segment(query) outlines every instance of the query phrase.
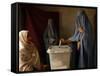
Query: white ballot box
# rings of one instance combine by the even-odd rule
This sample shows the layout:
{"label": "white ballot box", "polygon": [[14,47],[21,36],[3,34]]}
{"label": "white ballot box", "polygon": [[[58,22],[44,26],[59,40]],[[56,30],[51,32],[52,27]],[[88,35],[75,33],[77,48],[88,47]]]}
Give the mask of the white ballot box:
{"label": "white ballot box", "polygon": [[70,67],[70,58],[72,50],[69,46],[65,45],[67,46],[50,46],[47,51],[47,52],[49,55],[50,60],[50,64],[51,70],[64,69],[69,69]]}

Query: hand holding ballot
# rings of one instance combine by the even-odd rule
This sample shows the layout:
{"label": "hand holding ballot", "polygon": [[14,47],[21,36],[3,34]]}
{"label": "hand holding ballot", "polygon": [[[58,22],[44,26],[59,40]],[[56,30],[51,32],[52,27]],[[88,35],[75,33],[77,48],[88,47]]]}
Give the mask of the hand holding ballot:
{"label": "hand holding ballot", "polygon": [[62,38],[58,41],[60,42],[60,40],[62,45],[67,45],[71,43],[72,43],[72,41],[67,39],[66,41],[64,38]]}

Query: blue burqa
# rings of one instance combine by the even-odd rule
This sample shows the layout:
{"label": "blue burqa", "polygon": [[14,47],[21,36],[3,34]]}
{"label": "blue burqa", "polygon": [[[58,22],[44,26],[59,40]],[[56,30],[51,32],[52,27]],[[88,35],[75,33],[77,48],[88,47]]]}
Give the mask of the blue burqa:
{"label": "blue burqa", "polygon": [[[78,12],[77,17],[76,15],[76,20],[75,27],[76,25],[75,30],[75,31],[74,35],[70,38],[69,39],[69,40],[74,41],[80,41],[80,47],[78,51],[79,51],[78,67],[79,68],[87,68],[91,67],[93,49],[93,38],[92,33],[93,35],[92,30],[92,25],[91,25],[89,20],[88,19],[87,15],[86,15],[85,11],[81,10],[83,11]],[[82,26],[84,30],[84,32],[79,32],[79,30],[78,30],[80,26]]]}
{"label": "blue burqa", "polygon": [[[54,27],[53,20],[52,19],[48,19],[48,24],[44,31],[43,37],[44,41],[45,50],[47,51],[48,47],[52,45],[54,45],[54,44],[58,38],[56,28]],[[47,53],[47,64],[51,63],[49,61],[49,57]]]}
{"label": "blue burqa", "polygon": [[54,44],[56,41],[58,37],[57,38],[57,33],[56,28],[54,28],[53,20],[52,19],[48,19],[48,24],[44,32],[43,38],[44,40],[46,50],[47,50],[49,46]]}

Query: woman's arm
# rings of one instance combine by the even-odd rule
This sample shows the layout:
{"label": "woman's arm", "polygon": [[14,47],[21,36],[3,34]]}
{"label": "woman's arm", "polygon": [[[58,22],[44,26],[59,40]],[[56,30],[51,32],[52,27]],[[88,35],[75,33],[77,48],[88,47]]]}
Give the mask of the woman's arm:
{"label": "woman's arm", "polygon": [[73,42],[70,40],[64,40],[63,38],[59,39],[61,40],[61,44],[65,45],[63,44],[67,45]]}
{"label": "woman's arm", "polygon": [[81,48],[80,47],[80,41],[78,41],[77,44],[77,49]]}

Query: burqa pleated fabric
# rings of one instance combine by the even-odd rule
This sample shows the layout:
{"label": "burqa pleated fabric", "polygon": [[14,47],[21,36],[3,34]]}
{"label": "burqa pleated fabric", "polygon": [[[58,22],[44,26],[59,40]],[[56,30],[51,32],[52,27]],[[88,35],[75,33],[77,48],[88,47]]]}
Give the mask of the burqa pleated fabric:
{"label": "burqa pleated fabric", "polygon": [[57,31],[55,29],[57,28],[54,28],[53,21],[52,19],[48,19],[48,25],[45,30],[44,33],[43,39],[44,39],[45,46],[46,50],[47,50],[50,45],[54,45],[56,43],[57,37]]}
{"label": "burqa pleated fabric", "polygon": [[[91,68],[92,66],[91,67],[92,63],[93,48],[93,38],[92,33],[93,35],[92,30],[92,25],[91,25],[89,20],[88,19],[87,15],[86,15],[85,11],[81,10],[82,11],[78,12],[76,19],[76,21],[75,26],[76,26],[74,35],[70,38],[69,39],[69,40],[74,41],[80,41],[80,47],[78,51],[79,51],[78,66],[78,68]],[[78,28],[79,30],[79,27],[83,27],[84,31],[85,32],[79,32]]]}

